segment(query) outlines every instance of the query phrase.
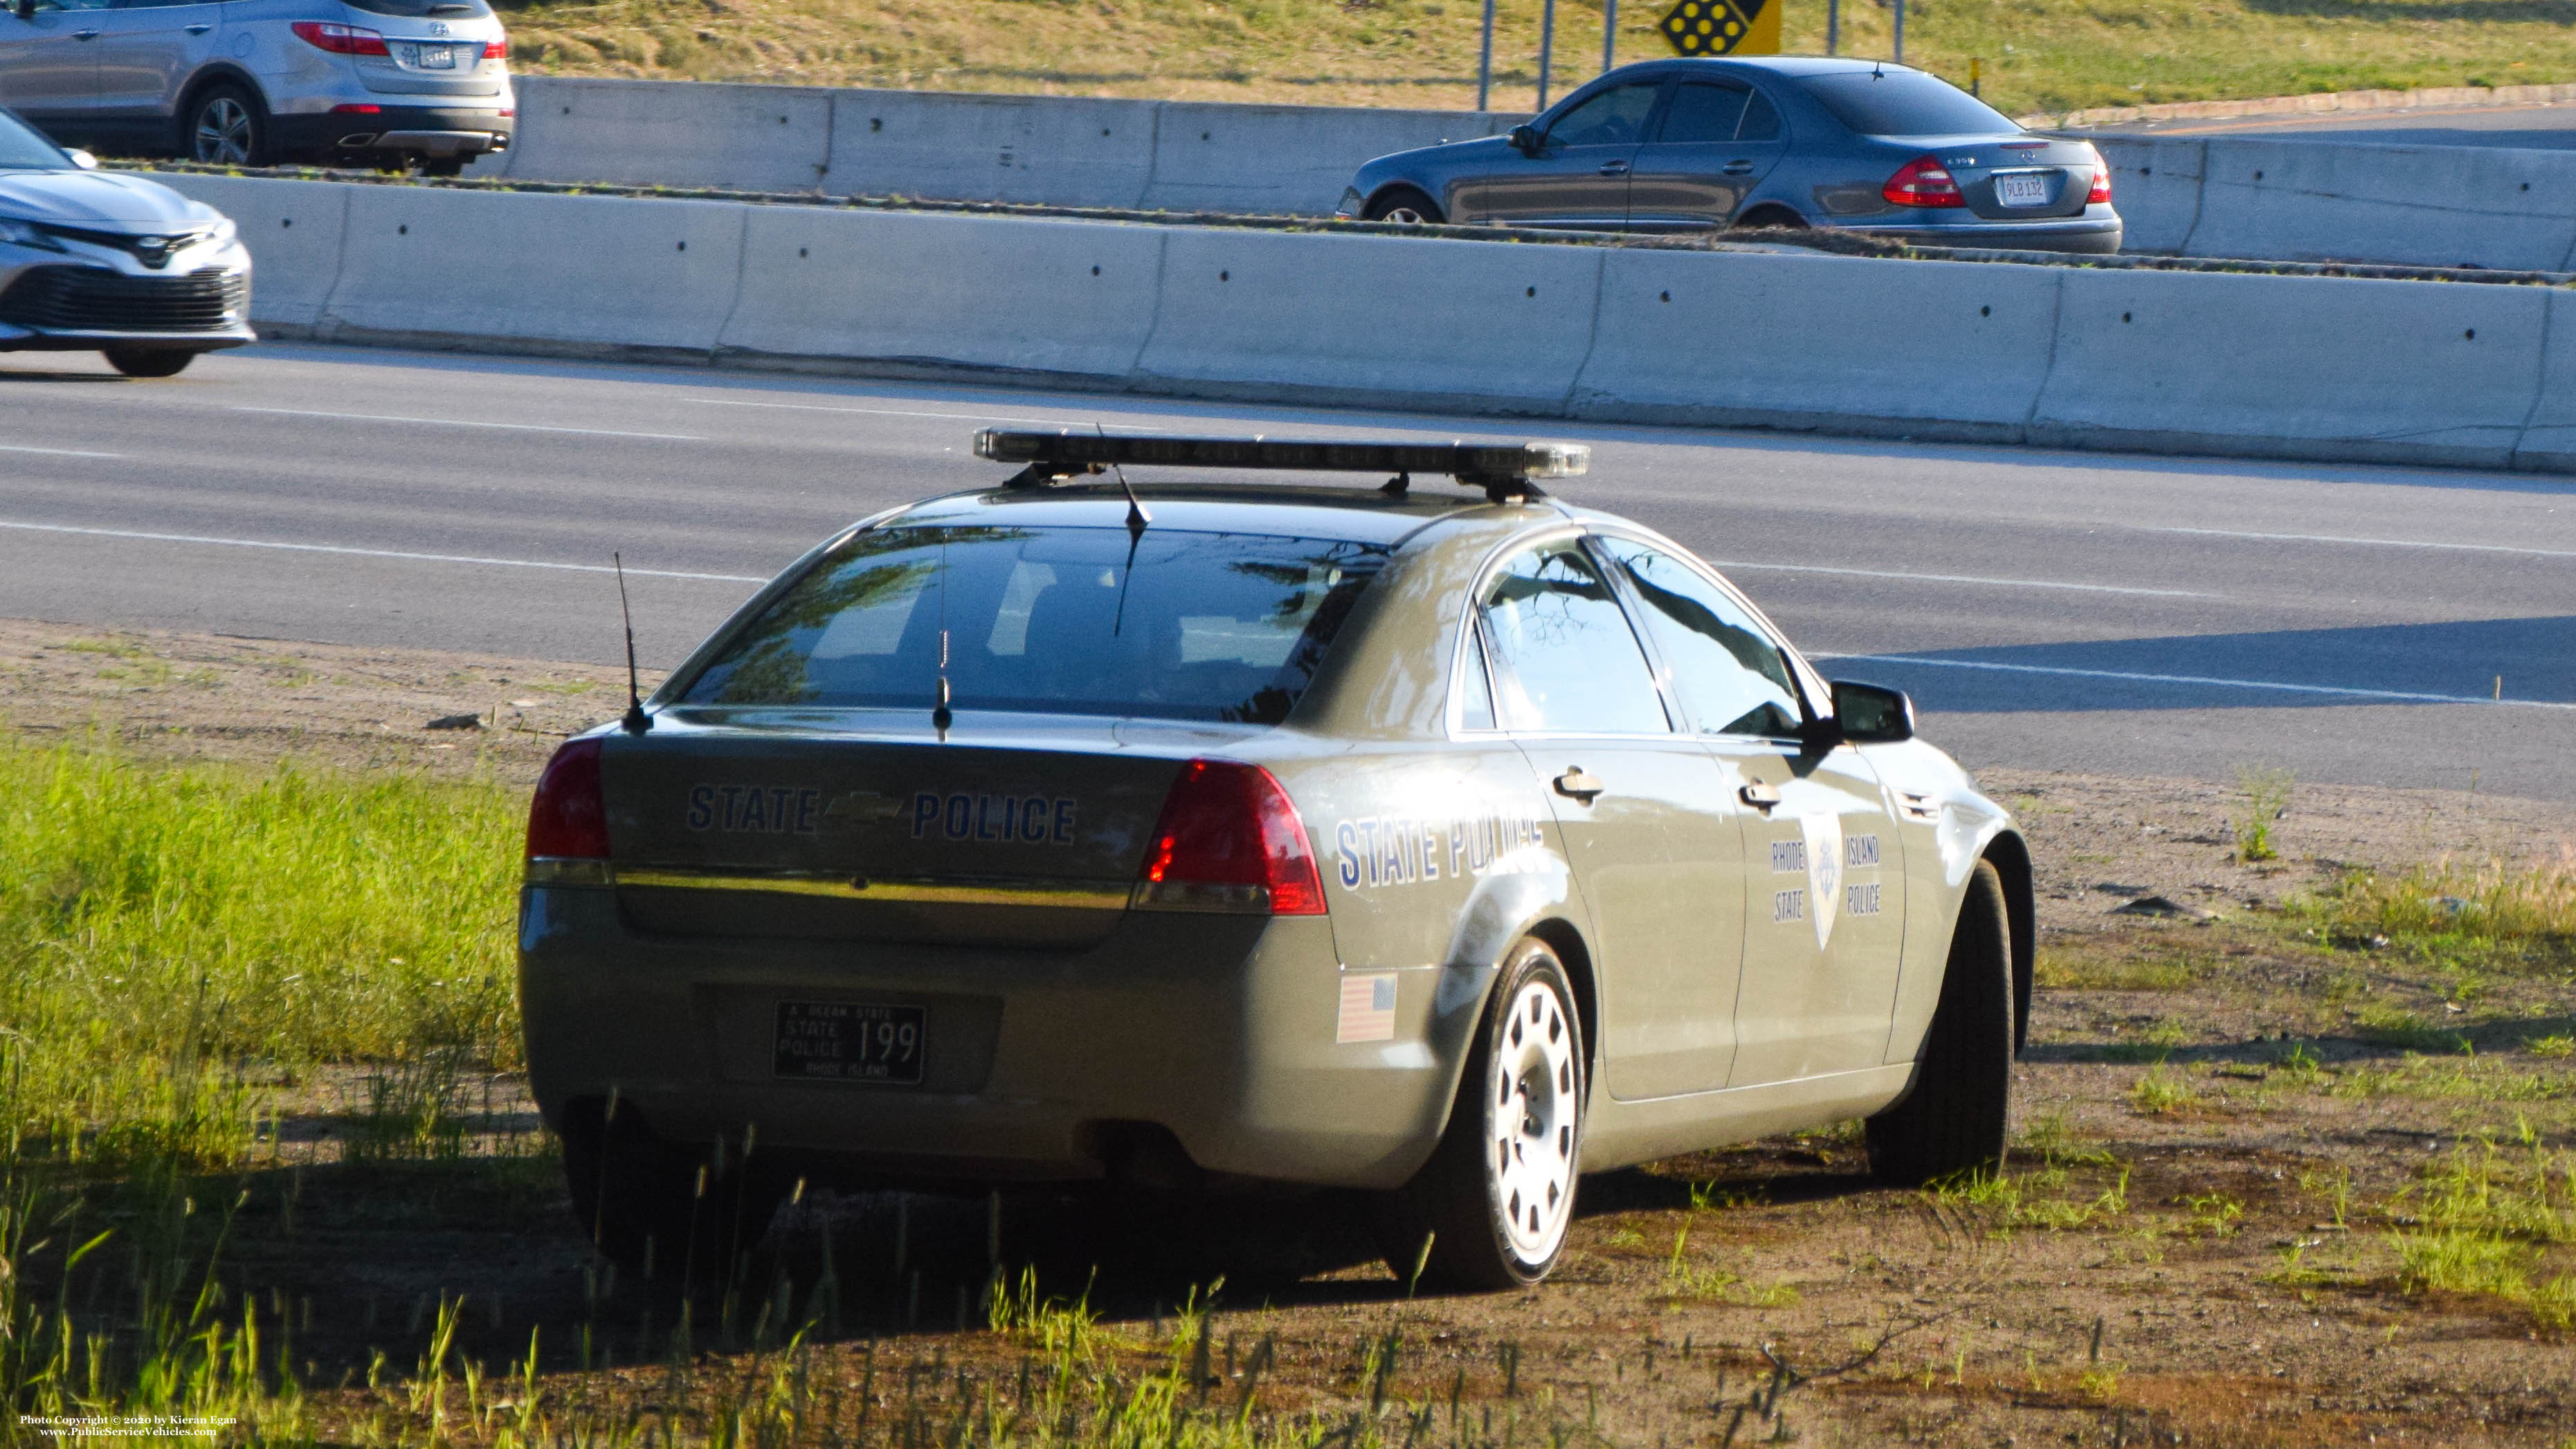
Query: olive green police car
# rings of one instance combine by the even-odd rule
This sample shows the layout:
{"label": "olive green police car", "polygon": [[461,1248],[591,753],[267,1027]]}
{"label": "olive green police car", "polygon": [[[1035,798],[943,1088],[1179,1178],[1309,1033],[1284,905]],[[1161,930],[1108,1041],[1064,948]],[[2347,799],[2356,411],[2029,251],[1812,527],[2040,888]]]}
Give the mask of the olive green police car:
{"label": "olive green police car", "polygon": [[[568,742],[543,774],[530,820],[519,948],[531,1084],[564,1149],[582,1227],[613,1257],[667,1261],[756,1238],[795,1181],[970,1186],[1093,1180],[1219,1191],[1323,1185],[1378,1193],[1391,1254],[1452,1286],[1505,1287],[1545,1276],[1564,1244],[1580,1175],[1793,1128],[1864,1117],[1873,1168],[1907,1184],[2000,1159],[2011,1060],[2027,1013],[2033,924],[2028,853],[2008,814],[1914,731],[1904,695],[1823,678],[1717,573],[1650,529],[1547,497],[1538,482],[1584,471],[1584,448],[1421,446],[984,432],[979,454],[1023,467],[1007,485],[890,510],[823,543],[756,595],[623,722]],[[1381,487],[1245,483],[1259,467],[1393,474]],[[1181,483],[1130,482],[1123,467],[1186,467]]]}

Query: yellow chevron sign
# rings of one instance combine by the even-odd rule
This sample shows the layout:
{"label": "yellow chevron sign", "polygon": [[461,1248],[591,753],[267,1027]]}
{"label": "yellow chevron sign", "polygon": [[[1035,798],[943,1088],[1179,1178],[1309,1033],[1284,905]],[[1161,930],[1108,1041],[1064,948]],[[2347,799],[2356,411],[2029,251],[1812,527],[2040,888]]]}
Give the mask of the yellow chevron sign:
{"label": "yellow chevron sign", "polygon": [[1780,11],[1783,0],[1679,0],[1657,25],[1678,53],[1688,56],[1775,54],[1780,53]]}

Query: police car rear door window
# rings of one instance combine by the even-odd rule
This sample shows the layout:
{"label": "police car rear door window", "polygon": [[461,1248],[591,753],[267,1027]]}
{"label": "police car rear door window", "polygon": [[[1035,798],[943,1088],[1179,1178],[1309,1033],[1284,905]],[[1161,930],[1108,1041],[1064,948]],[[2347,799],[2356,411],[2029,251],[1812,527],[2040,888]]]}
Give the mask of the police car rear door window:
{"label": "police car rear door window", "polygon": [[881,529],[855,535],[819,562],[734,638],[681,692],[681,703],[931,709],[944,676],[954,709],[1116,715],[1268,724],[1283,720],[1314,674],[1356,598],[1387,556],[1381,547],[1338,540],[1158,529],[1136,536],[1117,528],[961,526]]}
{"label": "police car rear door window", "polygon": [[1801,81],[1806,90],[1855,133],[1878,136],[1932,136],[2018,134],[2021,128],[1980,100],[1934,76],[1914,71],[1882,70],[1810,76]]}
{"label": "police car rear door window", "polygon": [[1524,731],[1599,734],[1665,733],[1671,728],[1642,650],[1606,580],[1573,540],[1528,549],[1510,560],[1487,587],[1482,612],[1486,632],[1495,650],[1497,707],[1506,728]]}

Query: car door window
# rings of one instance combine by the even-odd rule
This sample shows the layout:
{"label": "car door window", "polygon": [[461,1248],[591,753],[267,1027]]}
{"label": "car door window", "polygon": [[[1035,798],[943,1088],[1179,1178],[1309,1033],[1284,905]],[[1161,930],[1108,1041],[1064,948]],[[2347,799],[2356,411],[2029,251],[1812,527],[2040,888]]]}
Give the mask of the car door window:
{"label": "car door window", "polygon": [[1783,133],[1783,126],[1780,114],[1775,105],[1759,92],[1755,90],[1747,104],[1736,135],[1738,141],[1772,141],[1780,139]]}
{"label": "car door window", "polygon": [[1801,712],[1784,652],[1725,591],[1673,556],[1628,539],[1603,539],[1606,550],[1626,572],[1642,601],[1645,627],[1671,673],[1676,696],[1703,733],[1780,737],[1797,734]]}
{"label": "car door window", "polygon": [[1480,614],[1494,652],[1496,712],[1504,728],[1527,731],[1611,734],[1667,733],[1671,726],[1638,641],[1606,579],[1575,541],[1568,540],[1531,549],[1509,560],[1487,587]]}
{"label": "car door window", "polygon": [[1616,86],[1594,95],[1563,114],[1550,128],[1546,139],[1549,147],[1633,144],[1641,140],[1661,83]]}
{"label": "car door window", "polygon": [[1692,82],[1679,86],[1662,122],[1657,140],[1663,144],[1723,143],[1734,140],[1751,92],[1739,86]]}

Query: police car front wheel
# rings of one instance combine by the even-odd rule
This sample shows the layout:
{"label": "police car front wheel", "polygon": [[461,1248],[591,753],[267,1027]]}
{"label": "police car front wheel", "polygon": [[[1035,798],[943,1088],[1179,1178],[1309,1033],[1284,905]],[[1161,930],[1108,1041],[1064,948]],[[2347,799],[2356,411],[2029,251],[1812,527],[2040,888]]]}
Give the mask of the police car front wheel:
{"label": "police car front wheel", "polygon": [[1517,945],[1498,977],[1473,1046],[1447,1129],[1431,1160],[1396,1197],[1389,1265],[1408,1279],[1419,1265],[1424,1286],[1497,1291],[1536,1283],[1553,1269],[1573,1217],[1587,1076],[1581,1026],[1563,965],[1545,942],[1528,938]]}
{"label": "police car front wheel", "polygon": [[1952,940],[1939,1001],[1918,1058],[1915,1083],[1906,1098],[1865,1122],[1868,1156],[1874,1175],[1889,1185],[1911,1187],[1952,1176],[2000,1170],[2005,1156],[2014,1030],[2012,936],[2002,879],[1993,864],[1980,860],[1971,876]]}

